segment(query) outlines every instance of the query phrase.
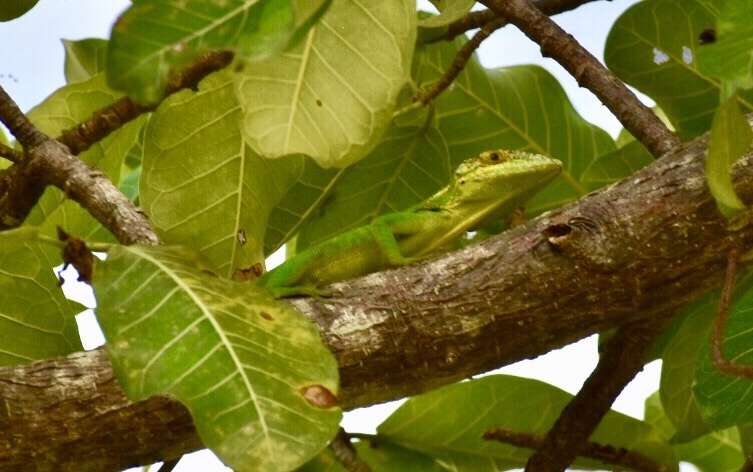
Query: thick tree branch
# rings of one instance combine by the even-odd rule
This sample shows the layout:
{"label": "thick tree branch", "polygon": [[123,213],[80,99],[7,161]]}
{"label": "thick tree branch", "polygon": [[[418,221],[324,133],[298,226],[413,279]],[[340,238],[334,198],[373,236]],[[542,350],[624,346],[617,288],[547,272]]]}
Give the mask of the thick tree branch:
{"label": "thick tree branch", "polygon": [[634,136],[656,157],[668,152],[679,144],[678,139],[647,106],[643,105],[633,93],[611,72],[573,38],[527,0],[479,0],[484,4],[497,13],[505,17],[534,41],[539,44],[543,55],[554,59],[570,72],[580,85],[592,91],[615,115],[627,130]]}
{"label": "thick tree branch", "polygon": [[[470,30],[480,28],[485,24],[500,16],[492,10],[473,11],[463,17],[448,25],[448,30],[446,35],[430,39],[428,43],[444,40],[452,40],[457,36]],[[540,10],[547,15],[554,15],[572,10],[586,3],[592,2],[596,0],[534,0],[534,5]],[[502,25],[508,24],[506,19]]]}
{"label": "thick tree branch", "polygon": [[656,340],[671,319],[667,317],[657,317],[656,319],[643,321],[619,328],[615,334],[607,343],[596,367],[576,396],[566,406],[534,454],[529,458],[525,472],[559,472],[566,469],[576,458],[588,449],[588,440],[610,408],[616,398],[624,388],[643,367],[647,355]]}
{"label": "thick tree branch", "polygon": [[[339,363],[341,380],[340,401],[344,408],[364,406],[410,395],[557,348],[593,333],[649,319],[670,317],[678,308],[720,282],[728,250],[735,245],[746,251],[753,247],[753,228],[749,225],[732,229],[719,213],[705,183],[703,161],[708,143],[701,137],[677,149],[622,182],[586,196],[577,203],[549,213],[477,245],[422,263],[334,285],[331,299],[299,298],[290,302],[317,323]],[[22,467],[31,463],[55,463],[58,470],[83,470],[90,464],[107,464],[110,469],[151,462],[199,447],[186,410],[178,404],[158,397],[136,404],[128,403],[114,384],[105,353],[101,350],[0,370],[0,467]],[[744,201],[753,201],[753,152],[734,166],[735,189]]]}
{"label": "thick tree branch", "polygon": [[0,119],[24,147],[26,156],[22,163],[14,165],[0,176],[0,230],[18,226],[38,200],[47,185],[54,185],[64,191],[67,196],[77,202],[109,230],[123,244],[141,243],[146,244],[157,244],[159,240],[146,217],[114,185],[107,176],[73,156],[64,145],[48,137],[35,128],[4,90],[0,86]]}

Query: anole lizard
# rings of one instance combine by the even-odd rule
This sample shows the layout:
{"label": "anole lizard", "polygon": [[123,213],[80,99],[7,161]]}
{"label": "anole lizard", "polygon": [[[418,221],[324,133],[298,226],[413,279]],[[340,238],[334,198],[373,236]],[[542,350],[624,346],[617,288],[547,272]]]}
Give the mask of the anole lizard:
{"label": "anole lizard", "polygon": [[267,289],[276,297],[300,294],[318,295],[322,293],[321,287],[334,282],[393,267],[407,264],[441,251],[453,249],[467,232],[489,223],[503,221],[516,209],[559,174],[562,166],[560,161],[540,155],[519,151],[494,150],[484,152],[463,162],[456,170],[449,184],[424,201],[403,211],[382,215],[366,225],[347,231],[306,249],[258,279],[257,284]]}

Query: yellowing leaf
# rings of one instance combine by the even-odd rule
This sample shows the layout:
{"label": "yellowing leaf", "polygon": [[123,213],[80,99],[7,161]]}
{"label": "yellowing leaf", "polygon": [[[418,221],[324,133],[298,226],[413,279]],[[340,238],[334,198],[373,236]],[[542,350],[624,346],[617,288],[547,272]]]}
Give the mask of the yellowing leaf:
{"label": "yellowing leaf", "polygon": [[135,401],[157,394],[169,395],[184,403],[190,411],[200,437],[227,465],[238,471],[287,471],[301,465],[321,450],[336,432],[341,414],[336,404],[338,373],[334,358],[324,345],[318,331],[312,323],[286,303],[272,299],[267,293],[249,284],[221,279],[203,267],[196,253],[179,247],[115,246],[108,254],[108,260],[96,266],[94,284],[98,302],[97,314],[107,340],[107,345],[118,379],[129,397]]}
{"label": "yellowing leaf", "polygon": [[254,150],[265,157],[278,157],[299,153],[310,156],[323,167],[342,167],[356,161],[372,148],[390,120],[398,94],[409,78],[411,61],[415,38],[415,2],[411,0],[383,0],[378,2],[358,0],[334,0],[331,7],[297,47],[271,60],[246,66],[237,79],[237,89],[244,111],[242,130],[245,138]]}

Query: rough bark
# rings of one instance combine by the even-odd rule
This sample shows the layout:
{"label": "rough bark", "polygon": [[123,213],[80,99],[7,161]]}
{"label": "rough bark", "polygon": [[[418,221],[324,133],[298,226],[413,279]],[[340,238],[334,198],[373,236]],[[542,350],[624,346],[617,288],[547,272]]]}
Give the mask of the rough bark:
{"label": "rough bark", "polygon": [[[648,317],[670,316],[677,308],[720,282],[727,251],[735,244],[748,251],[753,247],[753,228],[750,224],[731,231],[705,186],[703,160],[707,143],[705,138],[692,141],[621,182],[482,243],[426,262],[335,285],[332,299],[293,299],[292,304],[318,323],[329,346],[338,358],[342,382],[341,401],[344,408],[364,406],[416,393],[545,352],[601,330],[617,327]],[[199,446],[184,407],[159,397],[134,405],[125,401],[115,383],[102,350],[28,365],[0,369],[0,431],[0,468],[48,470],[98,470],[121,468],[139,462],[152,462]],[[735,183],[743,200],[753,201],[753,152],[735,167]]]}

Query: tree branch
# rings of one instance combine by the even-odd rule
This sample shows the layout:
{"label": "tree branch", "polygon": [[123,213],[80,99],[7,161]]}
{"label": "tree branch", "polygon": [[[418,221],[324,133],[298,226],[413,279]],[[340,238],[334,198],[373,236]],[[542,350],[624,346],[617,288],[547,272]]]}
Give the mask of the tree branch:
{"label": "tree branch", "polygon": [[[90,118],[70,129],[64,131],[57,140],[67,146],[73,155],[77,155],[84,151],[130,121],[147,112],[153,111],[160,104],[144,105],[139,104],[126,97],[124,97],[93,113]],[[231,63],[234,56],[231,51],[217,51],[204,54],[185,69],[171,78],[166,88],[165,97],[186,88],[196,89],[200,81],[209,74],[224,68]]]}
{"label": "tree branch", "polygon": [[[0,175],[0,230],[20,226],[43,193],[46,186],[50,184],[71,192],[71,196],[116,235],[120,242],[142,242],[146,244],[155,244],[157,238],[145,217],[104,177],[91,170],[85,165],[78,164],[63,156],[77,155],[125,124],[146,112],[153,110],[157,105],[147,106],[139,105],[125,97],[94,113],[88,120],[62,133],[56,142],[66,145],[66,150],[35,128],[3,89],[0,98],[0,117],[24,147],[28,156],[37,147],[36,156],[40,158],[32,163],[31,158],[15,164]],[[210,73],[225,67],[233,60],[232,52],[219,51],[205,54],[185,70],[171,78],[167,88],[167,96],[185,88],[195,88],[200,80]],[[40,144],[46,141],[45,152],[53,152],[55,157],[40,156]],[[132,235],[127,234],[126,226],[134,223]],[[119,227],[115,232],[110,224]],[[54,167],[61,164],[66,169]]]}
{"label": "tree branch", "polygon": [[106,175],[92,168],[71,154],[64,145],[48,137],[35,128],[7,93],[0,86],[0,118],[24,147],[26,157],[21,164],[16,164],[0,176],[0,230],[14,227],[20,224],[37,201],[47,185],[54,185],[64,191],[68,197],[77,202],[109,230],[123,244],[141,243],[146,244],[157,244],[159,240],[146,217],[116,188]]}
{"label": "tree branch", "polygon": [[568,403],[535,452],[529,459],[526,468],[526,472],[559,472],[566,469],[576,458],[589,448],[588,441],[602,419],[610,409],[614,401],[624,388],[643,367],[648,352],[671,318],[662,317],[621,327],[607,343],[596,367],[576,396]]}
{"label": "tree branch", "polygon": [[482,27],[469,41],[465,43],[457,53],[451,65],[439,79],[424,90],[422,90],[414,97],[414,101],[420,101],[423,105],[427,105],[448,87],[452,84],[452,83],[462,71],[474,52],[481,44],[486,39],[495,31],[506,23],[505,19],[497,18],[492,18],[489,22],[485,23]]}
{"label": "tree branch", "polygon": [[[639,453],[624,449],[592,442],[587,442],[577,455],[598,460],[606,464],[624,467],[643,472],[665,472],[664,467]],[[541,448],[545,441],[542,437],[531,434],[515,432],[497,428],[487,431],[482,439],[493,440],[523,448],[536,449]]]}
{"label": "tree branch", "polygon": [[[753,248],[753,226],[730,229],[705,184],[703,159],[707,149],[707,137],[689,142],[621,182],[590,194],[576,203],[541,216],[493,238],[424,263],[375,274],[330,286],[334,296],[326,299],[300,298],[290,302],[318,325],[340,365],[340,404],[347,409],[382,402],[414,394],[549,351],[591,334],[643,320],[671,317],[679,307],[719,284],[729,248],[739,246],[744,252]],[[86,469],[92,463],[102,469],[118,469],[137,463],[151,463],[200,447],[186,409],[176,402],[157,397],[135,404],[127,402],[115,384],[105,352],[99,350],[0,370],[0,465],[10,468],[50,462],[60,471]],[[734,165],[735,189],[744,201],[753,201],[753,151]]]}
{"label": "tree branch", "polygon": [[[469,13],[463,17],[448,25],[448,30],[446,35],[430,39],[428,43],[444,40],[450,41],[460,34],[463,34],[470,30],[480,28],[485,24],[494,19],[500,16],[493,11],[488,10],[474,11]],[[572,10],[586,3],[592,2],[596,0],[534,0],[534,5],[545,14],[550,16]],[[503,27],[508,21],[504,20]]]}
{"label": "tree branch", "polygon": [[679,140],[647,106],[643,105],[633,93],[611,72],[573,38],[527,0],[479,0],[485,5],[514,24],[541,47],[542,55],[553,58],[565,68],[580,84],[593,92],[609,110],[613,112],[626,129],[634,136],[656,157],[660,156],[679,145]]}
{"label": "tree branch", "polygon": [[350,436],[340,427],[338,433],[330,444],[330,448],[341,465],[349,472],[371,472],[371,467],[358,456],[357,452],[351,442]]}

